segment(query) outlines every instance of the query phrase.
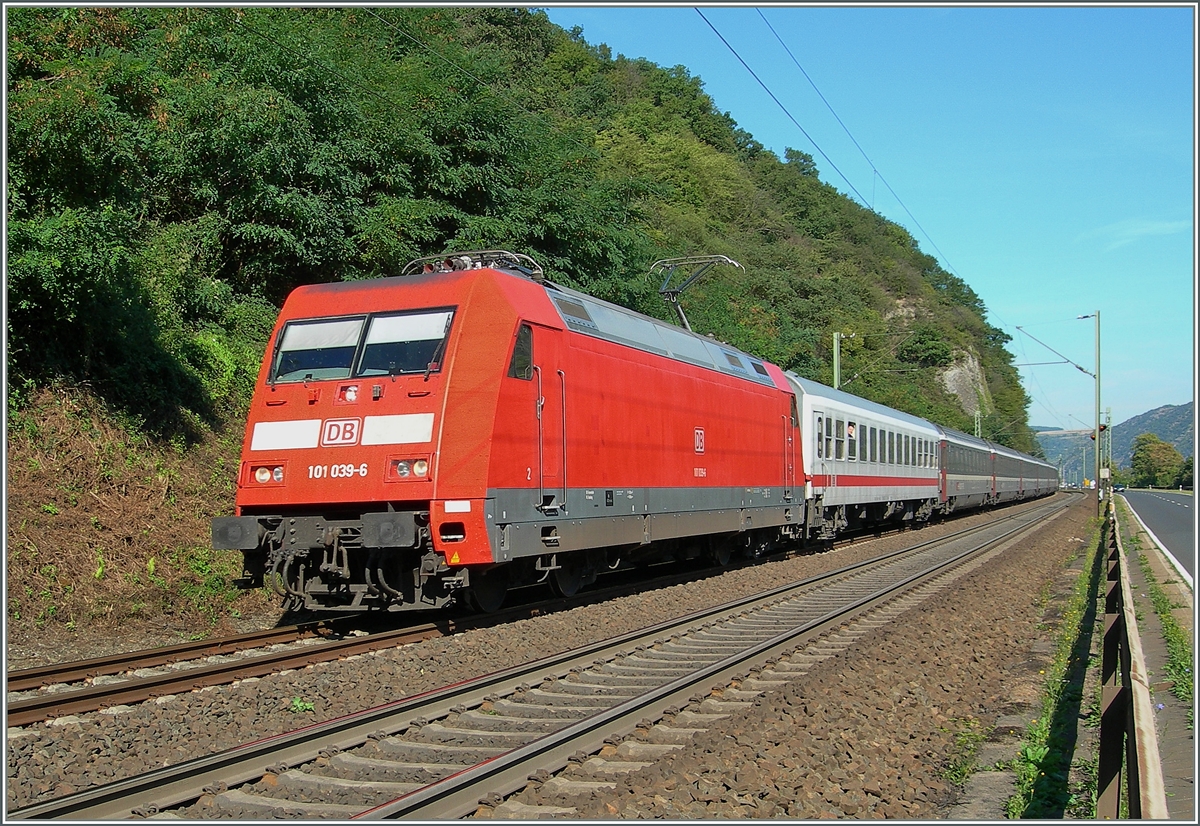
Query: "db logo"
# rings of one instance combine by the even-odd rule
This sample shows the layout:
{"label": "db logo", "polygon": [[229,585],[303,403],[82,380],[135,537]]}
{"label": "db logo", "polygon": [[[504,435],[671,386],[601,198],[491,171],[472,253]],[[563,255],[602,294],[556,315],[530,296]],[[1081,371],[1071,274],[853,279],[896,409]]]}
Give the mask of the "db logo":
{"label": "db logo", "polygon": [[695,428],[694,433],[694,449],[696,454],[703,454],[705,451],[705,433],[703,428]]}
{"label": "db logo", "polygon": [[321,446],[355,445],[359,438],[361,421],[358,417],[348,419],[335,419],[325,420],[322,427]]}

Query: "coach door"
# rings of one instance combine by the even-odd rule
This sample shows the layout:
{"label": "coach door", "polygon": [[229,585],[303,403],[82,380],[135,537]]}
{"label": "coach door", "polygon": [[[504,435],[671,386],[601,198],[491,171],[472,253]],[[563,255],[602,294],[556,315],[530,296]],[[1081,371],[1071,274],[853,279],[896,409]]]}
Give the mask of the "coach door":
{"label": "coach door", "polygon": [[939,501],[945,503],[948,499],[948,454],[949,448],[947,440],[939,438],[938,445],[939,490]]}
{"label": "coach door", "polygon": [[826,429],[832,427],[832,423],[828,420],[823,411],[813,411],[813,427],[815,450],[814,466],[815,485],[819,487],[829,486],[830,460],[829,452],[832,448],[832,434]]}

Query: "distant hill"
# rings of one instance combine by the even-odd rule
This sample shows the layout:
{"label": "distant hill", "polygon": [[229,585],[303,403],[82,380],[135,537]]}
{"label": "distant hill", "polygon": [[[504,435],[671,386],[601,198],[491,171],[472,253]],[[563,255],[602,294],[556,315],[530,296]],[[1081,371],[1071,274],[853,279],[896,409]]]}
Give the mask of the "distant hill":
{"label": "distant hill", "polygon": [[1190,401],[1181,405],[1166,405],[1131,418],[1113,428],[1112,453],[1115,462],[1120,466],[1129,467],[1133,440],[1142,433],[1153,433],[1161,439],[1174,445],[1184,457],[1193,456],[1195,444],[1193,424],[1194,414],[1194,403]]}
{"label": "distant hill", "polygon": [[[1194,455],[1193,401],[1180,405],[1167,405],[1145,412],[1113,426],[1112,439],[1112,452],[1114,465],[1127,468],[1130,464],[1132,445],[1135,438],[1142,433],[1152,433],[1175,447],[1185,457]],[[1076,433],[1056,433],[1056,428],[1031,426],[1049,462],[1062,466],[1064,480],[1078,482],[1083,478],[1091,478],[1094,465],[1093,443],[1088,432]]]}

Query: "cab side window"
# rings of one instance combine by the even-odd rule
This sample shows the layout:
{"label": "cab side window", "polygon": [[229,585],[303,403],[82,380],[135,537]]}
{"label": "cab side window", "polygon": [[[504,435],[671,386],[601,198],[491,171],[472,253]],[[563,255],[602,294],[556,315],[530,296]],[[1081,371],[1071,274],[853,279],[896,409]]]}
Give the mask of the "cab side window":
{"label": "cab side window", "polygon": [[533,375],[532,342],[532,328],[526,324],[522,324],[518,331],[507,376],[525,380],[531,380]]}

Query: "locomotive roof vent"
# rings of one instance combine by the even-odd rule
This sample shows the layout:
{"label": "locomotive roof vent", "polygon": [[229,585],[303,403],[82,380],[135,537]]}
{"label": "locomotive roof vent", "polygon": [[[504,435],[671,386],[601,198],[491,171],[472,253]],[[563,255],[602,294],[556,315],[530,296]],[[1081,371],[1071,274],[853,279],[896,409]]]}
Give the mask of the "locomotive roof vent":
{"label": "locomotive roof vent", "polygon": [[516,272],[538,282],[544,281],[543,269],[529,256],[504,250],[473,250],[461,252],[447,252],[440,255],[428,256],[410,261],[401,271],[402,276],[424,273],[448,272],[484,268],[501,268]]}

